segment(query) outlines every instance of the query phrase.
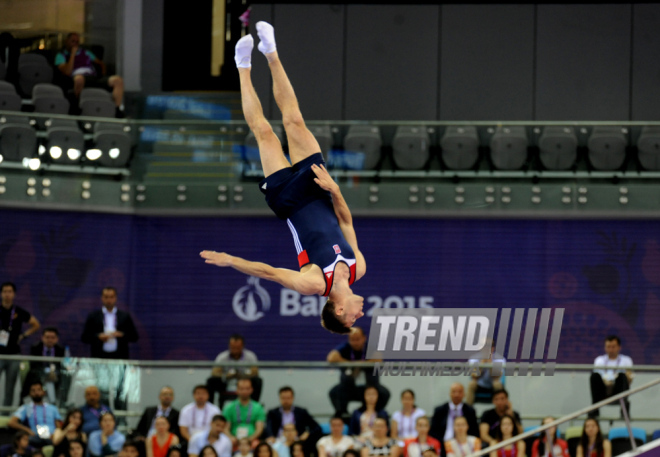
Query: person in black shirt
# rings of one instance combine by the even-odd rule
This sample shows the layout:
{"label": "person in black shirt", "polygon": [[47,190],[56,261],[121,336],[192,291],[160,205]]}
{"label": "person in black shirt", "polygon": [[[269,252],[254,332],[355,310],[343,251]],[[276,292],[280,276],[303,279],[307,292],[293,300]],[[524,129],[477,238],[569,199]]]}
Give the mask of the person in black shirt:
{"label": "person in black shirt", "polygon": [[146,408],[138,424],[136,437],[139,439],[147,438],[155,433],[155,418],[162,416],[168,418],[170,425],[169,431],[180,437],[180,432],[178,423],[179,419],[179,411],[171,406],[174,400],[174,392],[172,387],[166,386],[161,389],[159,396],[159,405]]}
{"label": "person in black shirt", "polygon": [[[21,398],[25,398],[29,393],[29,389],[32,381],[42,381],[49,403],[57,405],[60,404],[60,387],[64,387],[62,380],[61,363],[39,362],[32,361],[30,364],[30,370],[24,381],[21,393]],[[45,327],[42,332],[41,341],[31,346],[30,351],[30,356],[45,357],[64,357],[65,353],[65,349],[59,344],[59,333],[57,329],[53,327]],[[64,402],[66,401],[66,397],[64,397]]]}
{"label": "person in black shirt", "polygon": [[[14,305],[14,301],[16,293],[16,286],[10,282],[6,282],[0,285],[2,306],[0,308],[0,355],[13,355],[21,353],[19,344],[24,339],[36,332],[40,326],[39,321],[27,311],[20,307]],[[0,373],[5,372],[5,392],[3,406],[13,406],[14,389],[18,376],[20,368],[20,362],[13,360],[0,360]],[[22,330],[23,323],[30,326],[24,333]]]}
{"label": "person in black shirt", "polygon": [[514,435],[522,432],[521,419],[518,413],[514,411],[507,392],[505,389],[494,391],[492,398],[494,408],[489,410],[485,411],[481,417],[479,429],[480,435],[485,448],[489,443],[492,444],[496,441],[496,432],[499,426],[501,418],[506,415],[513,417],[515,419],[517,431],[514,431]]}
{"label": "person in black shirt", "polygon": [[[367,369],[357,368],[342,369],[341,370],[340,383],[331,389],[329,393],[330,399],[335,409],[335,415],[348,418],[347,408],[349,401],[362,401],[364,397],[365,386],[374,386],[378,391],[378,402],[376,408],[380,410],[384,409],[390,397],[390,391],[380,384],[377,376]],[[366,352],[366,346],[367,338],[363,330],[359,327],[353,327],[353,330],[349,333],[347,342],[340,345],[328,354],[327,361],[332,363],[343,362],[363,362]]]}

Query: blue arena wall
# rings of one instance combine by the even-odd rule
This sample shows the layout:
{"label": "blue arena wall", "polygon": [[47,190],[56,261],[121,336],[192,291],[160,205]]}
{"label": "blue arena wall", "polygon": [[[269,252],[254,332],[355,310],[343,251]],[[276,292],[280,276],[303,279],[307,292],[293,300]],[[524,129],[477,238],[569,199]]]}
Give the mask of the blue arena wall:
{"label": "blue arena wall", "polygon": [[[43,325],[56,325],[74,355],[88,356],[88,349],[78,341],[87,312],[100,305],[100,288],[110,284],[119,290],[119,306],[131,310],[142,337],[132,348],[133,359],[210,359],[226,348],[228,335],[239,331],[262,360],[324,360],[328,350],[346,339],[320,329],[319,310],[323,303],[316,297],[302,297],[275,284],[253,280],[233,270],[206,265],[197,254],[204,249],[221,251],[287,268],[297,268],[295,249],[287,225],[273,217],[212,218],[208,217],[160,217],[5,209],[0,212],[0,281],[13,280],[18,286],[17,303],[35,314]],[[477,307],[522,308],[558,307],[566,309],[557,362],[564,363],[589,363],[603,351],[603,337],[614,332],[623,339],[622,353],[631,355],[636,363],[660,364],[660,283],[660,233],[655,221],[418,219],[355,218],[355,225],[361,250],[367,259],[368,272],[353,290],[365,297],[365,313],[376,307]],[[368,329],[371,320],[367,315],[358,324]]]}

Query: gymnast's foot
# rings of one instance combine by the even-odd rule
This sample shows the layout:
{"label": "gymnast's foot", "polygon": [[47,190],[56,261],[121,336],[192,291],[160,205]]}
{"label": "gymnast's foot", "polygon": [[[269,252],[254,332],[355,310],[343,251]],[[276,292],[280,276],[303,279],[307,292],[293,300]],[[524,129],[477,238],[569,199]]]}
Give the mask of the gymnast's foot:
{"label": "gymnast's foot", "polygon": [[254,43],[253,37],[248,34],[240,39],[237,43],[235,47],[235,61],[238,68],[251,68],[251,54],[253,49]]}
{"label": "gymnast's foot", "polygon": [[273,26],[266,22],[261,21],[256,24],[257,31],[260,41],[258,45],[258,49],[266,56],[269,61],[276,56],[276,45],[274,35],[274,30]]}

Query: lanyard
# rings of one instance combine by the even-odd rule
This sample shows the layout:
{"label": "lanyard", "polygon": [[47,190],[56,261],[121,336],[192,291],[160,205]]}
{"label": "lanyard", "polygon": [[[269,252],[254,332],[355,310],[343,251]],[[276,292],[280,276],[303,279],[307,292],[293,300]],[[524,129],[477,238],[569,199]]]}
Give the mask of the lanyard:
{"label": "lanyard", "polygon": [[469,441],[469,437],[466,437],[466,445],[469,450],[470,451],[466,454],[463,453],[463,449],[461,444],[459,443],[457,439],[454,439],[457,445],[457,449],[460,454],[461,457],[472,454],[474,451],[473,447],[471,446]]}
{"label": "lanyard", "polygon": [[[206,426],[207,419],[207,415],[208,413],[206,405],[204,407],[204,414],[201,426],[203,427]],[[197,408],[194,408],[193,411],[192,417],[193,421],[192,426],[193,429],[196,428],[196,414]]]}
{"label": "lanyard", "polygon": [[11,333],[12,329],[15,311],[15,306],[12,306],[11,310],[10,311],[10,316],[8,328],[8,333]]}
{"label": "lanyard", "polygon": [[[408,417],[404,413],[402,409],[401,413],[401,417],[402,417],[400,429],[402,433],[400,433],[403,438],[410,437],[414,436],[414,422],[415,424],[414,416],[416,409],[413,409],[409,417],[409,420],[407,419]],[[408,424],[408,426],[405,425]]]}
{"label": "lanyard", "polygon": [[[247,415],[246,418],[245,423],[250,425],[251,421],[252,407],[252,401],[250,401],[248,407]],[[236,411],[237,423],[241,423],[240,401],[241,400],[237,400],[236,405]]]}
{"label": "lanyard", "polygon": [[[33,403],[33,414],[32,416],[34,420],[35,425],[35,429],[38,424],[37,421],[37,405]],[[43,417],[43,424],[47,426],[46,411],[46,407],[44,403],[40,406],[42,407]]]}
{"label": "lanyard", "polygon": [[586,457],[591,457],[593,450],[594,452],[595,444],[596,444],[594,441],[594,443],[590,445],[588,449],[588,453]]}
{"label": "lanyard", "polygon": [[99,418],[101,413],[107,412],[107,408],[106,410],[105,406],[101,405],[101,408],[97,409],[89,407],[90,412],[98,418]]}

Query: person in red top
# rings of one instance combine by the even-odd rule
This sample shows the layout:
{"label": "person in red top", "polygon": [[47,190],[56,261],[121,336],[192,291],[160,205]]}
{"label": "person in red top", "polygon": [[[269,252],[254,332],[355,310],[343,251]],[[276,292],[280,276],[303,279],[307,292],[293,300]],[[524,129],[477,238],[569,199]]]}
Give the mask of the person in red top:
{"label": "person in red top", "polygon": [[[517,430],[514,418],[506,413],[505,415],[501,417],[499,424],[496,430],[496,439],[490,444],[494,445],[509,439],[512,438]],[[523,440],[519,440],[512,445],[508,445],[502,448],[490,452],[490,457],[525,457],[525,444]]]}
{"label": "person in red top", "polygon": [[[556,427],[551,427],[543,432],[542,436],[534,441],[532,448],[532,457],[542,457],[546,456],[553,457],[569,457],[568,446],[567,442],[557,437],[557,431]],[[543,419],[541,426],[552,422],[556,419],[552,417],[547,417]],[[550,444],[548,444],[548,440],[550,440]]]}
{"label": "person in red top", "polygon": [[431,448],[435,450],[436,454],[440,456],[441,444],[437,439],[429,436],[430,424],[429,417],[423,416],[416,419],[416,425],[417,437],[408,439],[404,441],[403,452],[404,457],[421,457],[426,450]]}
{"label": "person in red top", "polygon": [[322,312],[321,321],[324,328],[335,333],[346,334],[358,318],[362,316],[363,298],[353,293],[350,286],[366,273],[366,262],[359,249],[350,211],[337,184],[327,172],[318,142],[305,125],[293,88],[285,72],[276,48],[273,26],[265,22],[258,22],[256,26],[260,41],[258,48],[267,58],[272,76],[274,98],[282,113],[282,121],[286,132],[290,162],[286,158],[279,140],[266,119],[251,80],[251,55],[254,45],[252,35],[246,35],[237,42],[235,59],[239,72],[243,111],[247,122],[257,141],[265,179],[259,185],[269,206],[280,219],[286,220],[292,234],[298,255],[300,271],[277,268],[258,262],[253,262],[225,253],[206,251],[199,253],[208,263],[223,267],[229,266],[243,273],[276,282],[303,295],[321,295],[329,297]]}
{"label": "person in red top", "polygon": [[584,423],[582,436],[576,450],[576,457],[612,457],[612,451],[611,442],[603,437],[598,421],[594,418],[587,418]]}
{"label": "person in red top", "polygon": [[146,440],[146,447],[147,457],[166,457],[170,447],[179,444],[179,440],[177,436],[169,431],[170,429],[170,423],[168,418],[164,416],[160,416],[155,419],[155,427],[156,433]]}

